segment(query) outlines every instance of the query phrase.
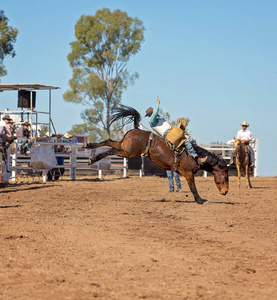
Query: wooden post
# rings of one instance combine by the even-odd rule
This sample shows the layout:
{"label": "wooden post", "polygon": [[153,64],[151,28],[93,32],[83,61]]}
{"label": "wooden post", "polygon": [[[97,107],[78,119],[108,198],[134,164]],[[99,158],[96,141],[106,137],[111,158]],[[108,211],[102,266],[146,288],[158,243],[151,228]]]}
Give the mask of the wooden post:
{"label": "wooden post", "polygon": [[75,144],[70,144],[71,148],[71,152],[70,163],[71,166],[70,177],[72,180],[76,180],[76,174],[77,158],[77,145]]}

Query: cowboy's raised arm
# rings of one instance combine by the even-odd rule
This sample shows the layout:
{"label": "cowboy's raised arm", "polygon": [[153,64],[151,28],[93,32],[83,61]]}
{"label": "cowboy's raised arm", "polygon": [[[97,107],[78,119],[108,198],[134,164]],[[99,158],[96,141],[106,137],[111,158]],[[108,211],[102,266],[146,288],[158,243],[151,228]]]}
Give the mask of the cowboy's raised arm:
{"label": "cowboy's raised arm", "polygon": [[156,126],[158,117],[159,106],[160,102],[158,98],[157,101],[157,103],[153,110],[153,112],[149,120],[149,123],[151,127],[152,127]]}

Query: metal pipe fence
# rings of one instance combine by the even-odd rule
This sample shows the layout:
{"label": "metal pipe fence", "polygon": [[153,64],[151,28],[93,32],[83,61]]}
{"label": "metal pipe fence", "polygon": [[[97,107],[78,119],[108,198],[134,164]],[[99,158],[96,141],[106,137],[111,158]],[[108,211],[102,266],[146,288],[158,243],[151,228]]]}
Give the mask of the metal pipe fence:
{"label": "metal pipe fence", "polygon": [[[109,167],[101,165],[101,161],[97,165],[97,163],[90,166],[87,164],[88,160],[92,155],[92,150],[88,149],[81,149],[82,144],[80,143],[43,142],[35,142],[33,146],[39,145],[58,146],[63,146],[69,149],[68,153],[55,154],[56,157],[64,157],[66,162],[64,165],[56,165],[55,168],[62,168],[69,169],[70,177],[72,180],[76,180],[76,171],[82,169],[98,171],[98,176],[101,180],[103,174],[103,170],[116,170],[118,169],[123,170],[123,177],[127,176],[128,163],[126,158],[122,158],[115,156],[109,156],[108,159],[110,162]],[[6,158],[1,162],[2,170],[0,173],[0,177],[2,177],[2,181],[7,182],[10,180],[15,183],[19,171],[23,170],[32,170],[29,164],[30,162],[30,157],[20,156],[18,150],[19,145],[16,139],[14,143],[14,150],[11,154],[11,147],[8,148]],[[208,146],[202,146],[208,151],[221,154],[224,159],[228,162],[230,161],[233,150],[232,145],[210,145]],[[258,177],[258,139],[253,139],[250,145],[252,146],[255,156],[255,164],[253,172],[254,177]],[[42,176],[44,183],[47,179],[47,175],[48,169],[36,169],[37,172],[42,172]],[[139,174],[142,178],[144,171],[143,161],[141,167]],[[207,172],[204,171],[203,176],[207,177]],[[102,150],[109,147],[101,147]]]}

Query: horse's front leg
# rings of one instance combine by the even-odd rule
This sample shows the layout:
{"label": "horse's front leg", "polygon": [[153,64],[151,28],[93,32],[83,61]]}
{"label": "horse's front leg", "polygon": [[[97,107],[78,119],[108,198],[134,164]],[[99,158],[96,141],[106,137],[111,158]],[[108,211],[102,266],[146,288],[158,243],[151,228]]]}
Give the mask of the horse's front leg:
{"label": "horse's front leg", "polygon": [[240,164],[238,163],[236,163],[237,173],[238,179],[238,183],[237,188],[240,188],[241,177]]}
{"label": "horse's front leg", "polygon": [[206,202],[208,200],[203,199],[200,197],[196,188],[194,176],[194,174],[192,173],[188,174],[183,174],[185,177],[188,183],[190,189],[193,194],[195,200],[198,204],[202,204]]}

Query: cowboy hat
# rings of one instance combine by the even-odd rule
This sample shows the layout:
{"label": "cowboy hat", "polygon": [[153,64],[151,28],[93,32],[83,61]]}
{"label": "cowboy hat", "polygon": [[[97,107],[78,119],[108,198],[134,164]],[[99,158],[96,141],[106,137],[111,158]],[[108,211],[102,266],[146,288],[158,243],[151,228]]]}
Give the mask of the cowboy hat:
{"label": "cowboy hat", "polygon": [[245,121],[240,125],[243,126],[249,127],[250,125],[246,123],[248,122]]}
{"label": "cowboy hat", "polygon": [[145,117],[148,116],[150,117],[151,116],[153,112],[153,108],[151,107],[149,107],[146,111],[146,113]]}
{"label": "cowboy hat", "polygon": [[64,137],[68,139],[68,138],[72,138],[73,136],[68,133],[66,133],[65,132]]}
{"label": "cowboy hat", "polygon": [[30,126],[30,123],[27,121],[26,121],[22,124],[22,126],[26,125],[24,126]]}
{"label": "cowboy hat", "polygon": [[5,120],[11,120],[10,115],[3,115],[5,116],[1,119],[3,120],[7,119]]}

